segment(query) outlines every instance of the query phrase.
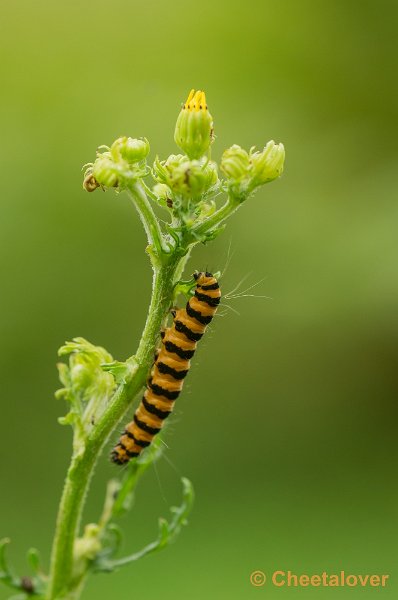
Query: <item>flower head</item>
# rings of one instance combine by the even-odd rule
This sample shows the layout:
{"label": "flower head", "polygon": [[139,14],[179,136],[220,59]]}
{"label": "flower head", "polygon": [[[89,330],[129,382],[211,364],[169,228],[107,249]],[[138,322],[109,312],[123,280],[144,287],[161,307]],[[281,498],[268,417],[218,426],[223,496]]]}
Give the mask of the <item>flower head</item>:
{"label": "flower head", "polygon": [[106,187],[117,187],[119,182],[118,169],[118,165],[111,158],[107,156],[108,152],[98,156],[96,160],[93,165],[92,174],[95,180],[100,184]]}
{"label": "flower head", "polygon": [[277,144],[271,139],[266,145],[262,152],[256,151],[254,147],[248,152],[236,144],[224,151],[221,161],[221,170],[227,178],[227,183],[229,191],[237,198],[244,199],[252,191],[259,186],[272,181],[282,175],[285,157],[285,150],[282,143]]}
{"label": "flower head", "polygon": [[188,96],[187,100],[183,105],[180,113],[177,119],[174,138],[176,143],[187,155],[191,159],[199,159],[207,153],[213,140],[213,120],[211,115],[208,110],[205,93],[201,90],[196,91],[192,89]]}
{"label": "flower head", "polygon": [[284,167],[285,153],[284,145],[281,143],[277,144],[271,139],[266,145],[263,151],[251,153],[252,175],[253,178],[252,183],[253,187],[267,183],[281,176]]}
{"label": "flower head", "polygon": [[122,190],[128,181],[134,181],[146,175],[147,173],[146,158],[150,150],[149,141],[145,138],[138,139],[125,136],[119,138],[114,141],[111,147],[103,145],[98,148],[96,160],[92,163],[85,164],[86,169],[83,184],[83,188],[90,193],[99,187],[103,189],[113,187]]}
{"label": "flower head", "polygon": [[246,177],[250,168],[250,160],[248,152],[235,143],[233,146],[223,152],[220,167],[222,171],[227,177],[229,179],[240,180]]}
{"label": "flower head", "polygon": [[182,198],[191,199],[194,201],[199,201],[202,195],[218,184],[217,165],[213,162],[205,159],[199,160],[189,160],[185,155],[170,155],[166,161],[160,161],[156,159],[153,170],[156,181],[160,183],[166,184],[172,193]]}
{"label": "flower head", "polygon": [[122,159],[131,164],[144,160],[149,153],[150,149],[148,140],[144,138],[137,139],[125,136],[117,139],[112,145],[110,151],[112,156],[115,161]]}

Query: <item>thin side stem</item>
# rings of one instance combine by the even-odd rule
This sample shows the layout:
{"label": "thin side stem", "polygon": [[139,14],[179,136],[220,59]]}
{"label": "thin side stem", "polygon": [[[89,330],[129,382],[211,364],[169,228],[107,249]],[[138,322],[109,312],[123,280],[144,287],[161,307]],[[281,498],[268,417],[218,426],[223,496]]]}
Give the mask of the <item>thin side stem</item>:
{"label": "thin side stem", "polygon": [[127,190],[133,201],[137,209],[147,235],[148,243],[154,247],[158,259],[163,253],[168,254],[170,250],[163,237],[159,223],[154,212],[143,187],[142,183],[136,181],[129,184]]}
{"label": "thin side stem", "polygon": [[242,203],[238,200],[236,200],[233,196],[229,196],[228,199],[223,206],[222,206],[212,215],[203,221],[198,225],[192,228],[190,232],[192,236],[201,236],[210,231],[214,228],[218,226],[230,216],[234,212],[239,208]]}
{"label": "thin side stem", "polygon": [[73,553],[75,540],[78,536],[85,499],[96,462],[110,435],[129,407],[133,399],[145,384],[146,378],[153,361],[153,354],[163,320],[170,306],[174,284],[182,271],[188,256],[171,255],[167,263],[154,270],[152,297],[145,326],[135,359],[138,366],[131,379],[118,387],[108,407],[103,414],[87,441],[83,452],[73,457],[67,474],[57,519],[56,531],[53,544],[50,573],[50,581],[46,600],[55,600],[61,598],[76,598],[76,591],[70,588],[73,578]]}

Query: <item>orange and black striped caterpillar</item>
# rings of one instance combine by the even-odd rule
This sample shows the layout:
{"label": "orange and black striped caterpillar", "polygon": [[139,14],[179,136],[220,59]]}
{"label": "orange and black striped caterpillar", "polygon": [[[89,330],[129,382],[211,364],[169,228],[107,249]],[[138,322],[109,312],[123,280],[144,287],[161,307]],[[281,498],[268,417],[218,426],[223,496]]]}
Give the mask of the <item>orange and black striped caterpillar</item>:
{"label": "orange and black striped caterpillar", "polygon": [[187,303],[185,308],[172,311],[173,323],[171,327],[162,332],[162,345],[157,354],[147,385],[144,395],[134,415],[134,420],[127,424],[118,443],[114,448],[111,454],[112,461],[118,464],[124,464],[141,453],[143,449],[150,445],[154,436],[159,433],[165,420],[173,410],[174,402],[181,392],[183,385],[183,381],[190,368],[190,360],[194,355],[198,341],[202,338],[207,326],[213,318],[220,302],[221,293],[217,279],[209,272],[195,272],[193,276],[197,280],[194,294]]}

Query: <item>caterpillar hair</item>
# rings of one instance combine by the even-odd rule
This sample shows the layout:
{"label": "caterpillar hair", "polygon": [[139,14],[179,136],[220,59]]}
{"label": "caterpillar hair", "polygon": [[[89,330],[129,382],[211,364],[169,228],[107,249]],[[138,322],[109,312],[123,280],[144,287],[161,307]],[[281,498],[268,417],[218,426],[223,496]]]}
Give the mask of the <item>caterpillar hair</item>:
{"label": "caterpillar hair", "polygon": [[144,395],[134,415],[133,421],[127,424],[119,441],[112,451],[111,456],[112,461],[121,465],[126,463],[131,459],[140,455],[143,449],[150,445],[155,435],[160,432],[165,420],[172,412],[175,401],[182,389],[184,380],[190,368],[190,360],[194,355],[198,341],[202,338],[207,326],[213,318],[220,302],[221,292],[217,279],[210,272],[195,272],[193,276],[197,280],[194,294],[187,303],[185,308],[172,310],[173,324],[162,333],[162,345],[156,356]]}

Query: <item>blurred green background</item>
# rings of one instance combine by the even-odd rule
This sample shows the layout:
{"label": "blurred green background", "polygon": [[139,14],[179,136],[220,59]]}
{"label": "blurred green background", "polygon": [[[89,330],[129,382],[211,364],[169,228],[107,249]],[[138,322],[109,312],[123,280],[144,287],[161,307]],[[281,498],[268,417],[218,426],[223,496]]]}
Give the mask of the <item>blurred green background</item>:
{"label": "blurred green background", "polygon": [[[2,202],[1,217],[1,467],[0,534],[12,537],[10,554],[19,572],[27,572],[23,553],[31,545],[39,547],[47,564],[58,502],[70,453],[71,431],[56,424],[66,408],[52,397],[57,386],[56,349],[77,334],[105,347],[119,360],[134,352],[144,322],[152,278],[141,225],[127,196],[83,192],[81,166],[94,158],[96,147],[123,134],[149,137],[153,158],[175,152],[173,129],[180,105],[191,87],[206,89],[217,137],[213,152],[216,160],[231,143],[262,146],[269,138],[284,142],[287,154],[284,178],[264,188],[230,221],[227,230],[214,244],[196,250],[188,268],[224,269],[230,244],[232,259],[222,284],[225,293],[246,276],[245,286],[260,282],[253,292],[270,298],[242,298],[228,302],[240,315],[226,308],[202,343],[165,438],[170,449],[139,487],[134,513],[124,517],[125,551],[138,549],[156,536],[158,515],[168,516],[168,507],[180,499],[180,474],[193,480],[197,497],[189,525],[172,547],[116,574],[91,577],[84,599],[162,599],[343,598],[397,598],[398,481],[397,470],[397,221],[397,3],[391,0],[267,1],[138,2],[134,1],[58,2],[21,0],[3,5],[0,42],[2,52],[0,109]],[[258,568],[269,574],[278,569],[309,573],[341,571],[391,574],[387,589],[298,589],[252,588],[248,575]],[[105,482],[115,472],[105,455],[98,465],[84,520],[95,520],[102,504]],[[11,596],[5,588],[0,588],[0,600]]]}

